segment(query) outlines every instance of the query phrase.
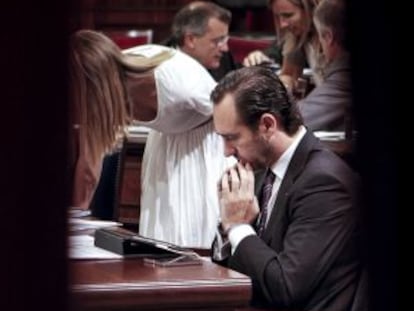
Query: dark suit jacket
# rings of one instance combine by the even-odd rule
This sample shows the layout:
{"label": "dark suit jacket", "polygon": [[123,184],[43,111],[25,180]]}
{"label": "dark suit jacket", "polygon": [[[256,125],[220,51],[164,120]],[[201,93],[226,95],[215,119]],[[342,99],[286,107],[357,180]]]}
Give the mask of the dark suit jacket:
{"label": "dark suit jacket", "polygon": [[[233,255],[227,259],[228,266],[251,277],[253,286],[252,305],[257,306],[270,306],[280,308],[292,308],[298,310],[330,310],[334,311],[347,310],[363,310],[366,302],[365,285],[361,285],[357,295],[356,290],[360,282],[361,268],[357,250],[358,224],[357,196],[358,178],[348,166],[334,154],[322,146],[309,130],[298,146],[288,168],[279,190],[275,205],[262,238],[255,235],[247,237],[241,241]],[[259,174],[256,178],[256,189],[260,190],[263,177]],[[358,303],[354,304],[355,296],[358,295]]]}
{"label": "dark suit jacket", "polygon": [[348,57],[344,57],[333,62],[325,69],[324,80],[320,85],[316,87],[303,99],[298,102],[299,108],[306,126],[313,131],[323,130],[328,131],[344,131],[347,115],[351,110],[352,98],[351,81],[350,77],[351,71]]}

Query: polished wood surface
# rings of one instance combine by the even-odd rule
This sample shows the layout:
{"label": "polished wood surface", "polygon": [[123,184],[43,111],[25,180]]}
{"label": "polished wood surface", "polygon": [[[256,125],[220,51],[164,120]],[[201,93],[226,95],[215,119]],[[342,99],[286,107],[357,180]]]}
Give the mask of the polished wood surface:
{"label": "polished wood surface", "polygon": [[174,267],[162,267],[145,265],[142,258],[129,258],[121,260],[74,260],[70,262],[72,281],[71,289],[76,310],[240,310],[248,306],[251,293],[251,282],[249,278],[239,273],[214,264],[208,258],[201,265]]}

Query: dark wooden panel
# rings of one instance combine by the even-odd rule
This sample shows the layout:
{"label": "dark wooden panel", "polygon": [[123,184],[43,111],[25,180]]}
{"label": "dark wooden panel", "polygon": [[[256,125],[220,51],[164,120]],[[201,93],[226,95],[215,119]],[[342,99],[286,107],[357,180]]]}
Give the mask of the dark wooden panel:
{"label": "dark wooden panel", "polygon": [[115,220],[116,220],[125,224],[138,226],[139,221],[141,186],[141,166],[142,158],[145,146],[145,143],[137,143],[125,139],[120,156],[120,161],[117,179],[117,196],[115,204]]}
{"label": "dark wooden panel", "polygon": [[166,38],[170,33],[170,26],[176,12],[183,6],[192,0],[175,0],[177,1],[157,0],[150,1],[144,0],[84,0],[82,15],[82,23],[81,28],[88,28],[100,30],[109,30],[152,29],[154,32],[153,42],[158,42]]}

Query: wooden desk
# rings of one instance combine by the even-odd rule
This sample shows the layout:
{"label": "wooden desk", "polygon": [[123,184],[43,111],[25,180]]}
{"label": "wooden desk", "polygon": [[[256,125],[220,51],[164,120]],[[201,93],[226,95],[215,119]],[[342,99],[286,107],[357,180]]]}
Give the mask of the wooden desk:
{"label": "wooden desk", "polygon": [[70,265],[72,280],[71,289],[75,305],[74,310],[186,310],[212,310],[221,311],[238,310],[247,308],[251,294],[251,282],[249,278],[241,274],[217,265],[209,261],[203,262],[202,265],[164,268],[144,265],[143,260],[139,258],[131,258],[120,260],[71,260]]}

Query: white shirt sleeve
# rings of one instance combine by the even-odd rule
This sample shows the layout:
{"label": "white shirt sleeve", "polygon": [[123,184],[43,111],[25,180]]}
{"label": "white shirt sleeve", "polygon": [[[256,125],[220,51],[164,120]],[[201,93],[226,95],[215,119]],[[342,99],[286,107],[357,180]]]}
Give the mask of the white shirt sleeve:
{"label": "white shirt sleeve", "polygon": [[240,242],[246,237],[252,235],[256,235],[256,233],[252,227],[253,226],[251,226],[247,224],[240,224],[230,229],[229,234],[228,232],[228,237],[231,244],[231,253],[233,254]]}
{"label": "white shirt sleeve", "polygon": [[158,93],[158,100],[166,106],[170,105],[174,105],[174,109],[190,110],[194,110],[205,116],[210,116],[212,113],[212,104],[210,100],[210,95],[216,84],[214,80],[206,69],[194,59],[181,51],[177,51],[174,57],[160,65],[156,70],[158,88],[164,90]]}

